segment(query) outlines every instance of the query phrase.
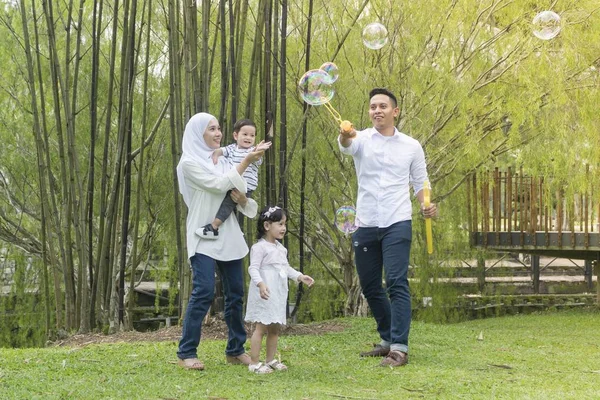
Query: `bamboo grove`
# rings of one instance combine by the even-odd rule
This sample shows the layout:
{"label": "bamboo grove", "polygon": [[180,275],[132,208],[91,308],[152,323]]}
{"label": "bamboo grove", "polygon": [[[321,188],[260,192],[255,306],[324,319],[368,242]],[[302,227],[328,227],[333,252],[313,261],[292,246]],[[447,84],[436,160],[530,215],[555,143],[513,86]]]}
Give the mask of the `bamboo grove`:
{"label": "bamboo grove", "polygon": [[[386,86],[397,92],[401,111],[397,127],[423,143],[435,196],[443,214],[435,224],[436,259],[424,256],[421,227],[416,223],[413,259],[423,277],[430,277],[439,261],[457,259],[470,252],[463,227],[466,220],[464,181],[479,168],[513,166],[563,179],[566,191],[575,193],[581,185],[598,185],[598,172],[586,177],[578,166],[585,162],[598,171],[599,143],[597,106],[600,62],[600,12],[594,0],[571,2],[531,2],[459,0],[427,1],[352,0],[338,3],[315,0],[111,0],[1,0],[2,68],[0,76],[0,242],[4,262],[16,254],[34,259],[19,266],[34,265],[35,289],[42,300],[45,332],[130,329],[136,270],[164,255],[171,295],[179,294],[181,310],[189,293],[189,277],[183,233],[186,211],[179,196],[175,168],[181,153],[181,139],[186,121],[196,112],[207,111],[218,117],[228,143],[234,121],[243,117],[256,120],[260,138],[274,141],[261,172],[259,204],[278,203],[290,211],[291,227],[287,243],[293,264],[331,282],[333,287],[313,296],[313,303],[336,304],[336,311],[352,315],[366,312],[354,272],[350,242],[332,223],[337,207],[355,202],[356,183],[352,163],[337,152],[337,126],[324,110],[304,104],[296,93],[299,76],[329,60],[341,70],[332,104],[358,128],[369,126],[365,96],[373,86]],[[531,36],[530,19],[539,11],[552,7],[565,20],[559,37],[543,42]],[[388,27],[389,43],[378,52],[362,47],[361,29],[376,20]],[[417,296],[432,290],[428,278],[413,288]],[[249,241],[253,236],[253,221],[243,221]],[[306,295],[297,289],[296,304]]]}

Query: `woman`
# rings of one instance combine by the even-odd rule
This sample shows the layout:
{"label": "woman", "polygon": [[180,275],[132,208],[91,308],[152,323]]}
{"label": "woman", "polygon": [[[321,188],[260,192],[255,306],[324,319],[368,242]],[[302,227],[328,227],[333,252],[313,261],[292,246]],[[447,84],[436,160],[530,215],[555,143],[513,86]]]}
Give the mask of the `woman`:
{"label": "woman", "polygon": [[225,353],[228,363],[249,365],[251,359],[244,351],[246,333],[243,321],[243,283],[242,260],[248,253],[248,248],[236,218],[229,218],[221,225],[219,237],[215,240],[202,240],[195,232],[211,221],[227,192],[232,189],[231,197],[237,204],[237,209],[245,215],[251,218],[256,215],[257,205],[254,200],[246,198],[246,184],[242,176],[247,167],[262,156],[266,146],[263,142],[238,165],[232,166],[222,157],[214,165],[211,156],[213,151],[219,148],[222,136],[218,122],[214,116],[206,113],[198,113],[191,118],[185,128],[182,146],[182,155],[177,170],[180,191],[188,208],[186,228],[188,256],[192,268],[193,280],[192,290],[183,323],[182,336],[177,353],[180,366],[187,369],[204,370],[204,365],[197,357],[197,350],[200,340],[202,322],[213,300],[215,279],[215,264],[220,270],[225,300],[225,320],[228,327],[228,340]]}

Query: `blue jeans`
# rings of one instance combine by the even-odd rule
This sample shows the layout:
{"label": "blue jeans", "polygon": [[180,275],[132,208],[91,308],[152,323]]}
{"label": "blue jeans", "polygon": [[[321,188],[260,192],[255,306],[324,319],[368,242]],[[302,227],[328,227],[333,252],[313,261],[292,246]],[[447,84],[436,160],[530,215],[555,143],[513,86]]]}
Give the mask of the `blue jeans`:
{"label": "blue jeans", "polygon": [[[358,229],[352,236],[357,271],[362,290],[374,317],[377,323],[377,329],[383,343],[389,343],[392,350],[408,352],[408,341],[411,319],[411,302],[410,291],[407,277],[412,235],[412,224],[409,220],[398,222],[386,228],[371,227]],[[385,273],[386,291],[382,284],[382,273],[383,269]]]}
{"label": "blue jeans", "polygon": [[219,261],[205,255],[197,253],[190,258],[193,276],[193,286],[183,323],[182,334],[177,354],[180,359],[196,358],[201,335],[202,322],[208,311],[214,297],[215,275],[215,264],[219,267],[223,286],[225,312],[224,316],[228,329],[228,340],[225,354],[235,356],[245,353],[244,346],[246,339],[246,332],[243,321],[243,298],[244,292],[243,283],[242,260],[224,261]]}

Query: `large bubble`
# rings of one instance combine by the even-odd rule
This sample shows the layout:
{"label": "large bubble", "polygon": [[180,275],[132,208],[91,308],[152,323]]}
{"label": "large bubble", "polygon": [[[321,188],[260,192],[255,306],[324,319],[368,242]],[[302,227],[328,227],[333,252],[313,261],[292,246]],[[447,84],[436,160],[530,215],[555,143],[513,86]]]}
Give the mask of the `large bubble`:
{"label": "large bubble", "polygon": [[298,85],[299,91],[302,98],[305,102],[311,105],[321,105],[329,102],[333,97],[335,92],[331,83],[330,76],[325,70],[318,69],[308,71],[300,78]]}
{"label": "large bubble", "polygon": [[325,71],[329,76],[329,83],[333,83],[337,80],[339,76],[338,67],[332,62],[326,62],[318,69]]}
{"label": "large bubble", "polygon": [[561,28],[560,23],[560,16],[556,13],[552,11],[542,11],[535,16],[532,22],[533,26],[533,34],[538,38],[544,40],[549,40],[555,37],[559,34]]}
{"label": "large bubble", "polygon": [[335,218],[335,226],[343,233],[347,235],[356,231],[359,227],[355,224],[356,216],[356,209],[352,206],[342,206],[336,211]]}
{"label": "large bubble", "polygon": [[370,49],[377,50],[382,48],[387,43],[388,39],[388,32],[385,26],[380,23],[376,22],[368,25],[363,29],[362,35],[363,43]]}

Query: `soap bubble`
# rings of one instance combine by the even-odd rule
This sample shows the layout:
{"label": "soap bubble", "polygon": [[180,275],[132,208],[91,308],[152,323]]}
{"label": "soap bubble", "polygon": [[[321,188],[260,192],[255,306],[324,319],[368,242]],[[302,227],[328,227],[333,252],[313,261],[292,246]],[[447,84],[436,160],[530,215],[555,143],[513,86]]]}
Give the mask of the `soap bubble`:
{"label": "soap bubble", "polygon": [[355,224],[356,214],[356,209],[352,206],[342,206],[336,211],[335,218],[335,226],[343,233],[347,235],[356,231],[359,227]]}
{"label": "soap bubble", "polygon": [[318,69],[325,71],[329,76],[329,83],[333,83],[337,80],[339,76],[338,67],[332,62],[326,62]]}
{"label": "soap bubble", "polygon": [[377,50],[382,48],[386,44],[388,40],[388,32],[385,26],[380,23],[376,22],[368,25],[363,29],[362,36],[363,41],[366,47],[373,50]]}
{"label": "soap bubble", "polygon": [[329,74],[323,70],[319,69],[317,70],[309,70],[303,75],[299,81],[298,86],[301,97],[307,103],[311,105],[321,105],[329,102],[333,97],[335,92],[331,83]]}
{"label": "soap bubble", "polygon": [[560,16],[556,13],[552,11],[542,11],[535,16],[532,22],[533,26],[533,34],[538,38],[544,40],[549,40],[557,36],[561,30],[560,21]]}

